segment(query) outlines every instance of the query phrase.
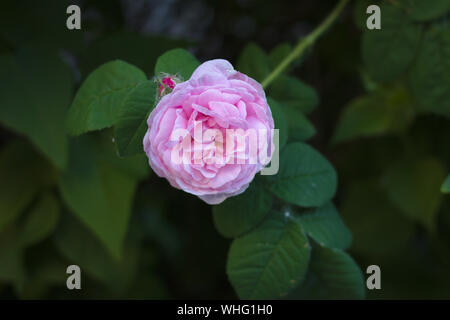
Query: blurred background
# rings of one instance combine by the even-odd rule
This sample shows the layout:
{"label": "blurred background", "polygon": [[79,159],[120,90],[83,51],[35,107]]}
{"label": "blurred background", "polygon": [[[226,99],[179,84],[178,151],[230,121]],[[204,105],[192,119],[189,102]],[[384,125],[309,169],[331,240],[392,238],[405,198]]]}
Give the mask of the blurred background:
{"label": "blurred background", "polygon": [[[0,13],[0,57],[17,56],[26,87],[12,86],[16,91],[0,97],[0,118],[13,118],[0,124],[0,298],[84,299],[97,298],[156,299],[232,299],[237,298],[226,277],[225,266],[229,240],[222,238],[214,228],[210,207],[195,197],[169,187],[166,181],[150,173],[136,183],[123,260],[116,261],[89,230],[70,212],[55,184],[61,171],[35,148],[33,141],[7,124],[24,112],[32,112],[20,105],[34,102],[21,100],[22,90],[33,88],[50,69],[60,67],[49,63],[48,57],[58,58],[69,71],[53,89],[46,87],[43,101],[62,104],[60,108],[68,108],[77,89],[86,76],[102,63],[119,58],[140,67],[151,77],[156,58],[170,48],[186,47],[201,61],[216,58],[223,58],[235,63],[244,47],[252,41],[268,52],[281,43],[294,44],[318,25],[333,8],[335,1],[268,1],[246,0],[213,1],[203,0],[109,0],[61,1],[43,0],[39,1],[2,1]],[[450,119],[440,115],[416,112],[414,94],[400,77],[387,85],[375,83],[367,74],[361,57],[362,21],[368,1],[352,1],[334,26],[311,48],[294,68],[292,72],[317,91],[321,103],[309,116],[317,132],[311,143],[329,159],[337,169],[339,181],[336,203],[345,222],[354,234],[350,252],[364,271],[369,264],[380,265],[382,273],[382,290],[368,291],[369,299],[412,298],[450,298],[450,197],[439,193],[439,188],[450,169]],[[407,112],[401,111],[389,130],[373,130],[354,139],[335,138],[342,112],[355,98],[373,94],[388,97],[390,105],[386,112],[406,106]],[[66,266],[77,263],[83,269],[83,290],[70,291],[65,288]],[[66,30],[66,7],[74,3],[81,7],[81,30]],[[16,73],[0,65],[0,87],[16,81]],[[51,216],[39,217],[39,207],[59,203]],[[20,113],[4,115],[10,106]],[[34,232],[39,234],[30,240],[22,240]],[[32,188],[28,186],[37,178],[40,184]],[[29,126],[41,121],[36,116]],[[107,129],[103,134],[108,140],[110,135]],[[14,219],[7,217],[14,211]]]}

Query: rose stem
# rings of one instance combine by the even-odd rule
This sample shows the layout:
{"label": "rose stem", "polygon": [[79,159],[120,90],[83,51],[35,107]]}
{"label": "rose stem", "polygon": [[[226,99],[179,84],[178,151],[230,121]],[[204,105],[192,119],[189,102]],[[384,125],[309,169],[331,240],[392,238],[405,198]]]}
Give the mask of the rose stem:
{"label": "rose stem", "polygon": [[350,0],[340,0],[339,2],[333,10],[321,24],[314,30],[304,38],[300,40],[296,46],[289,55],[284,58],[278,65],[261,83],[263,88],[267,88],[289,65],[293,61],[299,57],[309,46],[313,44],[322,33],[327,30],[340,14],[343,9]]}

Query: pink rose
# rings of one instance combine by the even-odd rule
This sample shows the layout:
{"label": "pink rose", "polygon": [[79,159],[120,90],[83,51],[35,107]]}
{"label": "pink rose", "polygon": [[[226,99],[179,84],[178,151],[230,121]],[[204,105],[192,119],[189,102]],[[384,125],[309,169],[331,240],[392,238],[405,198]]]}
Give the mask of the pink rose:
{"label": "pink rose", "polygon": [[198,196],[208,204],[219,204],[228,197],[244,192],[254,177],[270,160],[273,150],[271,145],[274,123],[263,89],[258,82],[235,70],[229,61],[218,59],[205,62],[196,69],[189,80],[175,85],[172,92],[163,96],[148,118],[148,130],[143,141],[144,149],[149,159],[149,164],[158,175],[167,179],[172,186]]}

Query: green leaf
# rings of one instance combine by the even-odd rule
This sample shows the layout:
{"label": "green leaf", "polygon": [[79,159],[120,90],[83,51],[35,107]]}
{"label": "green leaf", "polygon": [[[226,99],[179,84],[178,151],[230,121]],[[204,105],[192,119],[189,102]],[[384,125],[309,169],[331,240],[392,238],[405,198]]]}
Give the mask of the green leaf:
{"label": "green leaf", "polygon": [[314,127],[305,116],[305,115],[295,108],[289,105],[284,105],[280,104],[275,100],[269,97],[267,100],[272,112],[272,114],[274,119],[275,129],[279,129],[279,139],[280,151],[287,141],[305,141],[312,137],[316,132]]}
{"label": "green leaf", "polygon": [[389,114],[386,109],[382,99],[379,95],[373,96],[368,95],[356,98],[345,107],[340,117],[334,134],[332,140],[333,143],[338,143],[360,137],[379,135],[387,132],[390,125],[390,121]]}
{"label": "green leaf", "polygon": [[67,163],[67,138],[65,132],[65,117],[67,108],[70,103],[72,92],[72,78],[70,69],[64,64],[56,53],[47,50],[24,48],[19,50],[16,56],[8,55],[0,56],[0,123],[30,139],[37,148],[46,156],[60,169],[65,167]]}
{"label": "green leaf", "polygon": [[349,255],[340,249],[329,248],[318,246],[314,246],[312,252],[310,266],[305,280],[298,289],[293,292],[292,297],[298,299],[363,299],[365,296],[365,285],[363,276],[359,267]]}
{"label": "green leaf", "polygon": [[196,58],[191,54],[187,51],[183,49],[174,49],[169,51],[168,51],[159,57],[157,60],[155,68],[155,75],[159,75],[161,73],[166,73],[174,75],[177,74],[181,76],[184,80],[188,80],[192,74],[195,70],[200,64]]}
{"label": "green leaf", "polygon": [[422,44],[415,63],[410,75],[410,80],[413,91],[419,103],[420,110],[426,112],[431,112],[450,117],[450,65],[448,62],[450,59],[450,27],[441,27],[436,25],[431,27],[425,34]]}
{"label": "green leaf", "polygon": [[23,141],[19,140],[15,140],[4,146],[0,154],[0,190],[0,231],[8,224],[14,220],[33,200],[40,189],[51,184],[55,179],[55,171],[49,163],[33,150],[31,146]]}
{"label": "green leaf", "polygon": [[426,21],[438,18],[450,12],[450,2],[447,0],[435,0],[431,1],[423,0],[402,0],[401,4],[405,6],[407,10],[409,16],[411,16],[413,20],[418,21]]}
{"label": "green leaf", "polygon": [[386,82],[390,82],[406,71],[413,60],[420,40],[421,29],[419,25],[415,25],[410,19],[397,8],[390,5],[386,5],[381,7],[382,17],[382,26],[380,30],[365,30],[362,40],[362,59],[370,75],[375,81]]}
{"label": "green leaf", "polygon": [[156,83],[150,80],[148,80],[138,85],[134,91],[123,101],[124,109],[118,118],[117,123],[114,128],[114,135],[120,156],[126,156],[138,154],[143,152],[143,138],[148,128],[147,123],[147,119],[151,111],[155,107],[156,89]]}
{"label": "green leaf", "polygon": [[256,177],[249,187],[244,193],[234,197],[229,198],[219,205],[213,206],[213,213],[214,223],[217,229],[224,237],[235,238],[251,230],[261,222],[270,210],[272,205],[272,196],[264,189],[263,180],[258,177]]}
{"label": "green leaf", "polygon": [[59,186],[63,198],[72,212],[76,214],[86,226],[88,226],[107,248],[114,258],[119,259],[122,253],[123,242],[127,229],[133,197],[138,179],[131,160],[117,158],[110,142],[106,145],[89,137],[73,139],[70,149],[70,157],[68,170],[62,174]]}
{"label": "green leaf", "polygon": [[441,192],[444,193],[450,193],[450,175],[448,175],[446,179],[442,185],[441,188]]}
{"label": "green leaf", "polygon": [[445,169],[439,160],[432,157],[419,158],[415,159],[410,157],[397,162],[390,167],[385,174],[384,181],[387,191],[389,197],[399,210],[402,210],[404,214],[414,220],[422,223],[430,230],[434,229],[435,218],[441,204],[442,199],[442,195],[439,191],[442,183],[445,177]]}
{"label": "green leaf", "polygon": [[350,230],[345,225],[339,215],[334,205],[330,202],[318,208],[309,209],[295,216],[299,223],[307,234],[319,244],[326,247],[331,248],[347,249],[350,245],[352,240],[352,236]]}
{"label": "green leaf", "polygon": [[312,123],[310,122],[304,114],[297,109],[291,106],[287,105],[281,105],[282,108],[286,116],[288,124],[289,132],[289,141],[306,141],[312,137],[316,134],[316,130]]}
{"label": "green leaf", "polygon": [[286,116],[283,109],[282,108],[278,102],[268,97],[267,101],[269,106],[271,110],[274,121],[274,128],[279,130],[279,149],[281,150],[286,143],[288,139],[289,132],[288,131],[288,124]]}
{"label": "green leaf", "polygon": [[408,92],[402,87],[387,88],[380,89],[369,95],[359,97],[350,102],[344,109],[338,123],[336,130],[332,139],[333,143],[338,143],[350,140],[359,137],[367,137],[401,131],[407,128],[411,123],[413,119],[414,113],[413,103]]}
{"label": "green leaf", "polygon": [[271,72],[271,63],[267,55],[257,44],[253,43],[249,43],[244,49],[241,54],[238,60],[237,65],[237,70],[260,82],[266,78]]}
{"label": "green leaf", "polygon": [[57,224],[59,217],[59,212],[60,210],[58,201],[52,193],[47,192],[40,198],[38,202],[28,215],[24,224],[20,231],[20,238],[21,245],[28,246],[33,245],[41,241],[50,235],[54,230]]}
{"label": "green leaf", "polygon": [[[271,69],[274,70],[292,51],[292,46],[290,43],[284,42],[286,43],[281,43],[275,47],[270,51],[269,56],[268,55],[271,65]],[[297,67],[302,64],[305,55],[302,55],[302,56],[294,60],[281,74],[285,74],[296,67]]]}
{"label": "green leaf", "polygon": [[122,260],[118,261],[113,259],[94,235],[79,222],[68,214],[65,214],[54,238],[56,246],[63,256],[80,267],[82,271],[95,279],[99,280],[109,288],[117,292],[122,292],[130,286],[136,272],[137,264],[137,254],[139,249],[137,245],[127,247]]}
{"label": "green leaf", "polygon": [[[271,63],[272,69],[274,69],[291,53],[292,49],[292,47],[290,43],[282,43],[273,48],[269,54],[269,58]],[[301,64],[303,56],[302,56],[291,63],[290,68],[292,68]],[[289,70],[285,70],[286,73]]]}
{"label": "green leaf", "polygon": [[292,49],[292,46],[288,43],[282,43],[273,48],[269,54],[269,58],[272,66],[272,68],[276,67],[280,62],[288,56]]}
{"label": "green leaf", "polygon": [[335,171],[331,164],[318,152],[308,145],[298,142],[287,145],[280,154],[280,170],[277,175],[270,176],[271,183],[271,191],[276,195],[287,202],[306,207],[317,206],[323,205],[333,197],[336,191],[337,181],[337,176]]}
{"label": "green leaf", "polygon": [[288,215],[277,212],[273,214],[256,229],[240,238],[235,239],[232,244],[229,253],[227,265],[227,274],[240,299],[271,299],[283,297],[296,287],[305,274],[309,262],[310,248],[308,241],[300,226]]}
{"label": "green leaf", "polygon": [[108,143],[102,143],[97,147],[99,148],[95,154],[97,162],[101,163],[103,162],[108,163],[112,170],[118,171],[138,181],[146,178],[149,173],[148,159],[145,154],[141,154],[127,157],[123,158],[118,157],[116,153],[111,149],[112,145]]}
{"label": "green leaf", "polygon": [[319,100],[318,96],[316,92],[313,88],[294,77],[281,75],[273,84],[270,89],[270,96],[272,97],[284,106],[291,107],[300,111],[307,114],[314,110],[318,104]]}
{"label": "green leaf", "polygon": [[101,66],[89,75],[78,91],[76,95],[69,111],[67,124],[69,133],[73,135],[78,135],[89,131],[102,129],[113,125],[117,122],[119,115],[124,111],[124,102],[127,101],[128,96],[134,92],[140,83],[146,81],[146,77],[144,73],[134,66],[119,60],[115,60],[107,63]]}

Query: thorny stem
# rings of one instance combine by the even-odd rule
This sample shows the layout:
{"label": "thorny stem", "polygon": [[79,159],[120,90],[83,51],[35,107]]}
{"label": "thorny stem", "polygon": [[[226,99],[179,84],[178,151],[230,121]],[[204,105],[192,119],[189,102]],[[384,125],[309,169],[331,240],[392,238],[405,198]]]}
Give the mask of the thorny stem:
{"label": "thorny stem", "polygon": [[299,42],[289,55],[284,58],[279,64],[262,82],[262,87],[265,89],[296,59],[310,46],[312,45],[323,32],[327,30],[340,14],[343,9],[350,0],[340,0],[339,2],[323,22],[314,30],[304,38],[299,41]]}

